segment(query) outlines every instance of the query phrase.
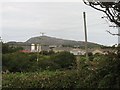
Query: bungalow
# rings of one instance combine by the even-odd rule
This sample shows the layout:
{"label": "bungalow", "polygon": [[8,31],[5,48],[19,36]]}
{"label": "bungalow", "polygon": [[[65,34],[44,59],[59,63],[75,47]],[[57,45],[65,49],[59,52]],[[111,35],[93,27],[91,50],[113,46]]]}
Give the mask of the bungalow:
{"label": "bungalow", "polygon": [[68,47],[57,47],[52,49],[54,50],[52,51],[56,52],[60,52],[65,51],[69,52],[72,48]]}
{"label": "bungalow", "polygon": [[112,49],[97,49],[92,51],[93,55],[97,53],[106,55],[110,53],[115,53],[116,55],[116,50]]}
{"label": "bungalow", "polygon": [[85,51],[80,49],[74,49],[70,50],[70,54],[71,53],[75,55],[85,55]]}
{"label": "bungalow", "polygon": [[101,54],[105,54],[103,52],[103,50],[95,49],[97,50],[92,51],[93,55],[97,54],[97,53]]}

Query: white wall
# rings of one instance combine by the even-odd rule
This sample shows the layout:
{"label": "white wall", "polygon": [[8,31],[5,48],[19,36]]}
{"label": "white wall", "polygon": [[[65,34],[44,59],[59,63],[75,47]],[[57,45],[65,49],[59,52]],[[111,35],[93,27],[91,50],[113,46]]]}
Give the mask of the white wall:
{"label": "white wall", "polygon": [[34,51],[35,51],[35,44],[31,44],[31,52]]}

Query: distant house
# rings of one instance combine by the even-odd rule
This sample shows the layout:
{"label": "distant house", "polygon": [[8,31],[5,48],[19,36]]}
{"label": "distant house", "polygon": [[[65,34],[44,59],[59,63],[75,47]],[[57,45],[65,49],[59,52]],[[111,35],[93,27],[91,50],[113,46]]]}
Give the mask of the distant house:
{"label": "distant house", "polygon": [[56,48],[58,46],[56,45],[49,45],[50,48]]}
{"label": "distant house", "polygon": [[96,53],[100,54],[104,54],[103,50],[95,49],[97,50],[92,51],[93,55],[98,54]]}
{"label": "distant house", "polygon": [[117,54],[117,50],[111,49],[105,49],[103,50],[104,54],[105,55],[106,55],[110,53],[112,53]]}
{"label": "distant house", "polygon": [[50,51],[50,49],[48,45],[44,45],[36,44],[31,44],[31,52],[37,52],[46,51]]}
{"label": "distant house", "polygon": [[54,51],[53,50],[53,48],[59,47],[56,45],[49,45],[50,50]]}
{"label": "distant house", "polygon": [[41,45],[40,49],[41,47],[41,51],[50,51],[51,50],[49,46],[47,45]]}
{"label": "distant house", "polygon": [[35,44],[31,44],[31,50],[30,48],[31,52],[37,52],[37,45]]}
{"label": "distant house", "polygon": [[85,51],[80,49],[73,49],[69,52],[75,55],[85,55]]}
{"label": "distant house", "polygon": [[92,51],[93,55],[99,53],[97,54],[102,54],[106,55],[110,53],[115,53],[116,55],[116,50],[112,49],[96,49]]}
{"label": "distant house", "polygon": [[69,52],[72,48],[68,47],[57,47],[52,49],[54,50],[52,51],[56,52],[60,52],[65,51]]}

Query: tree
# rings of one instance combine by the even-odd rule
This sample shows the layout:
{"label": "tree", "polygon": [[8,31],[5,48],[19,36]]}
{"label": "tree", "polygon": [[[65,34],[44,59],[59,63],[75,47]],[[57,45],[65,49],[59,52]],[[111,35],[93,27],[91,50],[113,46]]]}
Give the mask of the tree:
{"label": "tree", "polygon": [[23,50],[23,47],[12,47],[14,46],[10,47],[8,43],[2,43],[2,52],[3,54],[16,52],[20,50]]}
{"label": "tree", "polygon": [[73,68],[71,67],[75,66],[76,62],[75,60],[76,60],[74,55],[68,52],[63,51],[65,52],[60,52],[56,54],[51,57],[51,60],[55,60],[53,61],[58,64],[61,68],[67,68],[65,69],[69,68]]}
{"label": "tree", "polygon": [[[118,27],[120,27],[120,0],[83,0],[83,2],[87,5],[92,7],[93,8],[106,14],[108,20],[113,23]],[[115,35],[120,36],[120,33],[116,34],[114,34],[107,30],[108,33],[112,35]]]}
{"label": "tree", "polygon": [[103,12],[106,14],[108,20],[113,23],[120,27],[120,1],[118,0],[111,0],[113,1],[109,0],[83,0],[83,1],[86,5],[90,6],[95,9]]}

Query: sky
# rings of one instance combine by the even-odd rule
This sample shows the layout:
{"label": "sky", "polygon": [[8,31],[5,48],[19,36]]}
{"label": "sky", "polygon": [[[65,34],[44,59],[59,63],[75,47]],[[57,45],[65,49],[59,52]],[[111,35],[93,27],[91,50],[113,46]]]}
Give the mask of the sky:
{"label": "sky", "polygon": [[44,32],[47,36],[55,37],[64,39],[80,41],[84,41],[85,40],[84,37],[83,12],[86,12],[87,26],[88,41],[93,42],[104,45],[113,45],[117,43],[118,41],[118,37],[117,36],[113,36],[106,32],[106,30],[110,30],[112,33],[116,33],[118,32],[117,28],[113,28],[109,27],[110,23],[105,19],[100,18],[104,16],[104,14],[103,13],[96,10],[86,5],[80,0],[55,0],[39,0],[39,2],[36,0],[29,0],[29,3],[28,0],[21,0],[15,1],[17,0],[13,0],[7,1],[9,0],[4,0],[4,1],[0,3],[0,8],[1,6],[0,13],[0,33],[2,37],[3,41],[7,42],[10,41],[18,41],[23,42],[28,40],[29,38],[39,36],[41,35],[40,32]]}

